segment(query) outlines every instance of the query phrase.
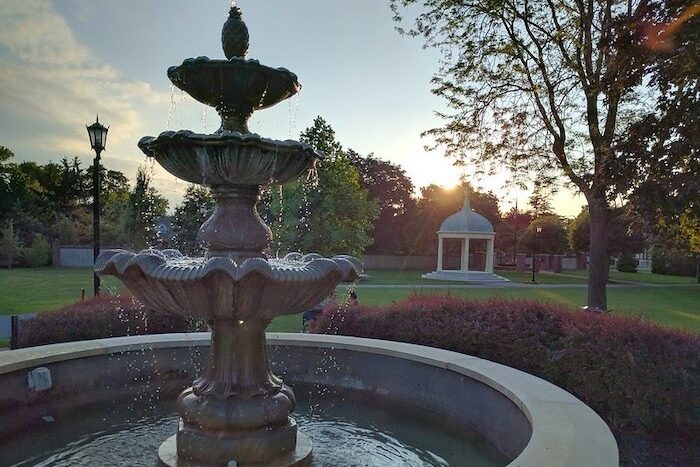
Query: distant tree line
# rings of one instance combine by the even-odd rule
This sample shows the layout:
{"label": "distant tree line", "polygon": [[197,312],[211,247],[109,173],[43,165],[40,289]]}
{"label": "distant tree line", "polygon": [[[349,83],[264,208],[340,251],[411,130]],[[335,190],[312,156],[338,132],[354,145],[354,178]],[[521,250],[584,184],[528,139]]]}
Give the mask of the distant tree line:
{"label": "distant tree line", "polygon": [[[317,252],[325,255],[342,254],[435,255],[437,250],[437,231],[445,218],[461,209],[466,192],[473,209],[487,218],[496,230],[496,249],[504,253],[553,254],[590,252],[590,214],[585,206],[575,219],[565,219],[552,210],[550,185],[534,183],[527,210],[514,208],[502,213],[496,194],[478,190],[465,179],[457,187],[447,188],[432,184],[421,188],[417,194],[412,181],[400,166],[371,154],[364,156],[351,149],[344,149],[330,124],[319,116],[299,137],[323,152],[324,156],[308,177],[282,186],[265,188],[258,211],[274,233],[271,255],[294,251]],[[0,171],[0,265],[39,265],[48,262],[49,240],[59,238],[63,244],[90,244],[92,237],[92,167],[83,169],[77,159],[41,165],[32,162],[14,163],[12,152],[1,147]],[[645,214],[639,202],[611,209],[606,233],[607,257],[629,256],[654,244],[661,273],[692,273],[693,253],[699,253],[697,219],[687,210],[652,210],[654,215]],[[102,243],[138,249],[156,244],[155,220],[166,215],[168,203],[152,186],[148,172],[142,168],[138,171],[134,185],[130,186],[124,174],[102,168]],[[194,256],[203,253],[197,242],[198,229],[216,207],[209,188],[191,184],[171,215],[172,237],[167,245]]]}
{"label": "distant tree line", "polygon": [[[0,266],[42,266],[49,263],[50,253],[50,241],[57,237],[63,244],[78,244],[89,245],[92,241],[92,165],[84,168],[77,158],[65,158],[58,163],[15,162],[13,151],[0,145]],[[157,218],[166,214],[168,203],[151,185],[150,175],[143,167],[138,170],[134,187],[130,186],[127,178],[123,173],[100,166],[102,207],[101,212],[101,244],[106,245],[116,245],[142,248],[154,243],[156,234],[154,224]]]}

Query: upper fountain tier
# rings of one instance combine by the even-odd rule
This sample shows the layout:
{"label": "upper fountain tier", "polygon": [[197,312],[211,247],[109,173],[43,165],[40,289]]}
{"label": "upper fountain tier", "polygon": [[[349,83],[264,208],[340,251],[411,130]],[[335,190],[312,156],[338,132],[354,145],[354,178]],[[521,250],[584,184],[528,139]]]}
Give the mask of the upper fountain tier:
{"label": "upper fountain tier", "polygon": [[200,102],[215,108],[222,119],[222,124],[217,134],[227,130],[248,133],[247,121],[254,111],[272,106],[296,94],[301,88],[296,75],[285,68],[273,68],[262,65],[256,60],[247,60],[248,40],[248,29],[241,17],[240,8],[232,7],[222,31],[222,44],[227,60],[217,60],[204,57],[186,59],[182,64],[168,69],[168,76],[172,83]]}

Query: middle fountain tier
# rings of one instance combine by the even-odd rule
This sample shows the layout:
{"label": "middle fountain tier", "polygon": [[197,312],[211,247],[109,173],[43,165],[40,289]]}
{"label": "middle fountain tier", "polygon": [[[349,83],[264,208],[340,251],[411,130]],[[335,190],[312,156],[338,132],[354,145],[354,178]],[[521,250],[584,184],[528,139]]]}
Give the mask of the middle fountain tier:
{"label": "middle fountain tier", "polygon": [[256,211],[261,186],[285,183],[306,174],[323,155],[304,143],[266,139],[248,132],[247,121],[253,111],[274,105],[299,91],[297,76],[285,69],[267,67],[246,58],[249,33],[238,8],[232,7],[223,29],[222,42],[227,60],[211,60],[205,57],[185,60],[182,65],[168,69],[170,81],[196,99],[217,109],[223,124],[215,134],[205,135],[185,131],[165,132],[157,137],[143,137],[138,146],[178,179],[211,187],[216,203],[216,210],[200,229],[197,242],[206,250],[204,258],[188,258],[174,250],[144,250],[137,254],[121,250],[106,251],[95,261],[97,274],[117,276],[148,307],[205,318],[213,331],[207,372],[181,394],[176,403],[181,422],[177,434],[164,442],[159,451],[160,462],[166,465],[241,465],[303,465],[311,460],[312,442],[299,431],[291,414],[296,404],[292,390],[271,372],[266,351],[265,330],[272,319],[279,315],[299,313],[320,303],[341,281],[354,279],[357,273],[352,262],[340,256],[332,258],[294,254],[280,260],[267,257],[272,235]]}

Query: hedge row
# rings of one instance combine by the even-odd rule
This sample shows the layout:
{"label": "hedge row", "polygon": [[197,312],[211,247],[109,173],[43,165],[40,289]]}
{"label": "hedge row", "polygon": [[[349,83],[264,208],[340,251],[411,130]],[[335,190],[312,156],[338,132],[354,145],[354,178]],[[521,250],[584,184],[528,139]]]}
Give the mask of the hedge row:
{"label": "hedge row", "polygon": [[22,323],[19,335],[19,347],[24,347],[82,340],[132,335],[154,334],[203,330],[207,327],[201,322],[177,313],[158,312],[147,308],[130,295],[102,295],[96,298],[75,303],[58,310],[37,315],[36,317]]}
{"label": "hedge row", "polygon": [[667,249],[655,248],[652,253],[652,272],[658,274],[690,276],[696,276],[696,271],[698,258],[685,252]]}
{"label": "hedge row", "polygon": [[439,295],[413,295],[404,301],[383,307],[360,306],[344,309],[327,309],[313,328],[317,332],[382,339],[426,345],[476,356],[516,368],[543,378],[567,390],[593,408],[612,428],[652,435],[671,430],[676,435],[697,436],[700,432],[699,388],[700,384],[700,336],[652,325],[633,318],[587,313],[570,307],[533,301],[500,299],[474,300]]}

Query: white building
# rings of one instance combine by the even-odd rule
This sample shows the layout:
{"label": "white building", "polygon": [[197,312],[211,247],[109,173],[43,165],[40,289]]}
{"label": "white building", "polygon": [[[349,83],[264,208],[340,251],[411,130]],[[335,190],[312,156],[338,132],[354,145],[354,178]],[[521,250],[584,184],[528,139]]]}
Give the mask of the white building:
{"label": "white building", "polygon": [[[494,274],[494,242],[495,234],[492,224],[484,217],[471,209],[469,199],[465,194],[464,204],[461,210],[449,216],[443,221],[437,234],[438,238],[437,265],[436,271],[421,276],[428,279],[464,281],[480,283],[509,282],[506,278]],[[461,239],[460,269],[443,269],[444,245],[444,239]],[[485,261],[477,266],[474,253],[470,253],[470,244],[472,240],[480,240],[485,241]]]}

